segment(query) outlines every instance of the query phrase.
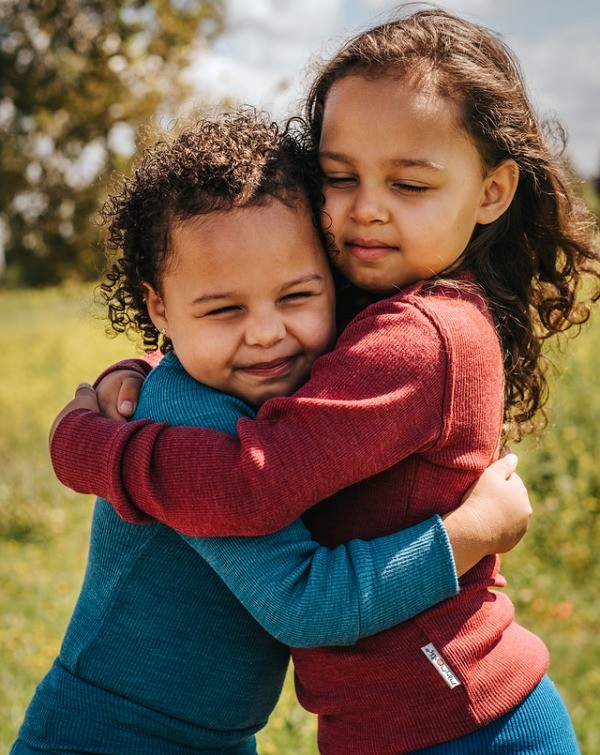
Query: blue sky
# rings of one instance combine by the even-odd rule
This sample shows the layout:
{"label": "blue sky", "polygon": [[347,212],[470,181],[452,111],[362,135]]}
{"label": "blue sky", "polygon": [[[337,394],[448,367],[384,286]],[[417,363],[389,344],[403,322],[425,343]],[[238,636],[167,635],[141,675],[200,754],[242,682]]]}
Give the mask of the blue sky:
{"label": "blue sky", "polygon": [[[202,97],[217,103],[223,97],[269,109],[275,117],[293,114],[310,79],[310,63],[335,49],[335,45],[354,32],[377,22],[398,4],[388,0],[227,0],[228,32],[211,47],[201,52],[190,74]],[[534,103],[542,114],[555,114],[567,128],[569,135],[568,155],[586,178],[600,174],[600,4],[594,0],[443,0],[438,5],[484,25],[501,34],[519,56]]]}

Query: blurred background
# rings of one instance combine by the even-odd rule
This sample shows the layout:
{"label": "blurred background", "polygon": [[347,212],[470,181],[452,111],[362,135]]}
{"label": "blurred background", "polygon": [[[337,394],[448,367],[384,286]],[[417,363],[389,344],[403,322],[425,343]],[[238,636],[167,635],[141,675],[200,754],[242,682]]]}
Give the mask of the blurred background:
{"label": "blurred background", "polygon": [[[165,125],[179,116],[218,110],[239,102],[261,106],[280,119],[301,111],[303,94],[320,59],[328,56],[346,37],[387,18],[397,4],[380,0],[148,0],[0,0],[0,318],[5,358],[0,376],[0,457],[3,461],[0,500],[0,749],[7,752],[35,686],[55,657],[81,582],[85,561],[92,501],[63,489],[53,477],[45,448],[49,424],[81,380],[92,380],[108,363],[137,352],[135,343],[105,338],[102,313],[93,307],[93,288],[103,264],[102,239],[94,219],[113,171],[127,171],[134,154],[145,144],[145,124]],[[547,431],[516,448],[536,513],[529,535],[503,565],[519,621],[542,636],[552,651],[551,674],[568,703],[584,753],[600,753],[600,671],[599,608],[600,485],[598,431],[600,424],[600,327],[597,315],[574,343],[564,343],[551,356],[557,365]],[[600,205],[600,6],[593,0],[459,0],[437,4],[501,33],[518,55],[539,113],[558,117],[569,132],[567,159],[580,190],[597,215]],[[296,706],[291,680],[259,743],[261,753],[315,754],[314,719]]]}

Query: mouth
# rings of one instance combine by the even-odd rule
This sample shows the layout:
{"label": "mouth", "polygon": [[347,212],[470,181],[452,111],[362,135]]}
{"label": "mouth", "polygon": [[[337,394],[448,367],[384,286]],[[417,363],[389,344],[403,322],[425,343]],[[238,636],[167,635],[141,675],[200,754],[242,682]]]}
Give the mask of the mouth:
{"label": "mouth", "polygon": [[377,261],[390,254],[398,251],[398,247],[390,245],[382,241],[374,239],[370,240],[361,238],[357,238],[345,243],[344,246],[350,255],[361,261]]}
{"label": "mouth", "polygon": [[245,366],[241,366],[237,368],[240,372],[266,380],[273,379],[280,379],[288,376],[293,370],[298,360],[300,355],[292,355],[287,357],[283,357],[278,359],[265,362],[261,362]]}

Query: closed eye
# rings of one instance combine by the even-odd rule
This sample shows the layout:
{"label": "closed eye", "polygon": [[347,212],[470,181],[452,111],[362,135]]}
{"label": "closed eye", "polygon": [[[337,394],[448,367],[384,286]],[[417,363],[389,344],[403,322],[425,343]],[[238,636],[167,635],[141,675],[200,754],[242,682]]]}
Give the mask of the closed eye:
{"label": "closed eye", "polygon": [[356,177],[344,175],[329,175],[323,174],[323,180],[326,185],[340,188],[354,185],[357,181]]}
{"label": "closed eye", "polygon": [[227,306],[214,309],[204,313],[203,317],[224,317],[239,313],[243,310],[240,306]]}
{"label": "closed eye", "polygon": [[421,194],[427,191],[430,188],[427,186],[410,184],[399,182],[393,184],[395,188],[400,190],[406,193],[413,194]]}
{"label": "closed eye", "polygon": [[280,300],[286,302],[302,301],[312,297],[316,295],[314,291],[299,291],[284,295]]}

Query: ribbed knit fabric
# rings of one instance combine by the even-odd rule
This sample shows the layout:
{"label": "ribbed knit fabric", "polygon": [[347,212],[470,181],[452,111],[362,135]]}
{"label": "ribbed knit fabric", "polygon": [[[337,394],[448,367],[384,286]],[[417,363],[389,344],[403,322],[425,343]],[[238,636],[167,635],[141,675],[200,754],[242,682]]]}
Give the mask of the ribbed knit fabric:
{"label": "ribbed knit fabric", "polygon": [[[224,751],[237,754],[254,752],[253,733],[264,725],[278,697],[288,661],[288,649],[271,635],[289,644],[345,644],[390,626],[457,592],[458,587],[445,530],[437,516],[412,530],[367,543],[358,541],[330,550],[317,544],[299,520],[276,534],[259,538],[185,539],[161,524],[138,526],[121,521],[107,501],[98,500],[94,514],[88,566],[82,590],[56,663],[39,687],[30,706],[13,753],[29,752],[28,747],[48,752],[98,752],[122,755]],[[137,414],[185,424],[204,424],[233,433],[239,416],[253,416],[251,410],[239,400],[200,385],[184,371],[175,354],[168,355],[145,382]]]}
{"label": "ribbed knit fabric", "polygon": [[[314,505],[304,518],[316,538],[330,547],[353,537],[371,538],[454,508],[467,488],[497,454],[503,407],[503,358],[493,324],[471,276],[464,274],[452,285],[438,285],[429,291],[422,283],[366,308],[344,330],[333,352],[315,361],[310,381],[292,397],[269,400],[254,420],[239,420],[239,440],[211,431],[143,423],[118,424],[89,411],[74,411],[61,422],[54,437],[52,455],[58,477],[73,489],[107,495],[122,515],[138,522],[153,516],[193,535],[254,534],[277,530]],[[299,700],[307,708],[320,714],[319,740],[322,753],[402,753],[456,738],[486,725],[511,710],[531,692],[545,673],[549,659],[543,642],[513,622],[513,607],[506,596],[490,589],[504,586],[496,559],[488,557],[461,579],[461,594],[410,621],[349,647],[293,650]]]}

